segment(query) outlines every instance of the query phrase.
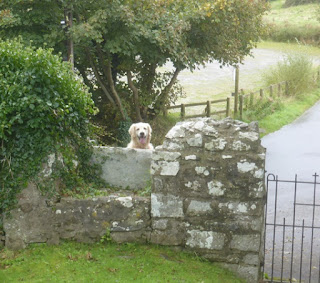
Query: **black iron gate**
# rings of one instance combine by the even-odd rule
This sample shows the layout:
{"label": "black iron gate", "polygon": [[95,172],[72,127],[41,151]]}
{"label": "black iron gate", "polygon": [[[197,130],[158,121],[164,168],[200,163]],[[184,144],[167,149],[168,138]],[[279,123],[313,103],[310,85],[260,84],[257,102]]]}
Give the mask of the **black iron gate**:
{"label": "black iron gate", "polygon": [[320,184],[318,180],[319,175],[313,175],[313,180],[309,181],[300,181],[296,175],[294,181],[282,180],[270,173],[267,177],[267,202],[266,206],[265,237],[265,257],[263,269],[265,276],[265,281],[270,282],[320,282],[320,192],[318,188]]}

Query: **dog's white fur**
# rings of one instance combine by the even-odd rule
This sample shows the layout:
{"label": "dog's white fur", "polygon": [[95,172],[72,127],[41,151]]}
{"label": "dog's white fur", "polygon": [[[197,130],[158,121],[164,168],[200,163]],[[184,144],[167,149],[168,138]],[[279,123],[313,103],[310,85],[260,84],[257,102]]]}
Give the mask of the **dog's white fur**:
{"label": "dog's white fur", "polygon": [[127,146],[127,148],[144,149],[154,149],[153,145],[150,143],[152,130],[150,125],[148,123],[144,123],[140,122],[140,123],[133,123],[129,129],[129,133],[131,137],[131,141]]}

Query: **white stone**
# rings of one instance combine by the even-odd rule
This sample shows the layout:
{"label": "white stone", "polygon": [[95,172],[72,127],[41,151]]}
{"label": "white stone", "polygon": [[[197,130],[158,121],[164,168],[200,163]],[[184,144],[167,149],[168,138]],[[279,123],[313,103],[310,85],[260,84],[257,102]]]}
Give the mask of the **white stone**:
{"label": "white stone", "polygon": [[225,159],[231,159],[233,157],[230,155],[222,155],[222,158]]}
{"label": "white stone", "polygon": [[217,181],[211,181],[207,183],[208,187],[210,196],[211,195],[216,196],[220,196],[224,195],[225,191],[226,190],[222,188],[223,186],[223,184],[221,182]]}
{"label": "white stone", "polygon": [[260,179],[264,177],[264,170],[262,169],[260,169],[254,172],[254,177],[256,178],[260,178]]}
{"label": "white stone", "polygon": [[201,184],[197,181],[192,182],[190,181],[187,183],[185,183],[185,187],[190,188],[193,190],[199,190],[197,189],[201,188]]}
{"label": "white stone", "polygon": [[217,139],[205,144],[205,148],[208,150],[213,151],[222,151],[225,147],[227,143],[227,141],[221,138],[220,138],[218,139]]}
{"label": "white stone", "polygon": [[246,151],[250,150],[251,147],[248,145],[240,141],[234,141],[232,145],[232,149],[238,151]]}
{"label": "white stone", "polygon": [[206,176],[208,176],[210,174],[206,167],[195,167],[195,170],[198,175],[202,175],[202,174]]}
{"label": "white stone", "polygon": [[181,155],[181,153],[177,152],[173,152],[159,151],[155,151],[152,157],[153,160],[159,161],[157,160],[173,161],[177,160]]}
{"label": "white stone", "polygon": [[186,245],[193,248],[207,249],[218,250],[222,250],[224,246],[225,238],[225,234],[209,231],[189,230],[191,231],[187,231],[187,240]]}
{"label": "white stone", "polygon": [[119,197],[115,200],[117,200],[125,207],[129,208],[133,206],[132,197],[128,196],[129,197]]}
{"label": "white stone", "polygon": [[61,214],[62,213],[61,210],[56,210],[56,214]]}
{"label": "white stone", "polygon": [[185,131],[179,126],[177,125],[175,126],[169,131],[165,137],[169,139],[177,138],[181,138],[185,137]]}
{"label": "white stone", "polygon": [[160,175],[165,176],[176,176],[180,169],[180,165],[179,162],[172,162],[160,161],[159,163],[160,171],[161,169]]}
{"label": "white stone", "polygon": [[195,123],[193,127],[198,130],[201,131],[202,131],[202,130],[205,125],[206,124],[202,121],[199,121]]}
{"label": "white stone", "polygon": [[197,158],[197,156],[195,155],[187,155],[189,156],[185,156],[185,160],[196,160]]}
{"label": "white stone", "polygon": [[238,203],[237,209],[240,213],[244,213],[248,212],[248,208],[246,204],[242,203],[240,203],[239,205]]}
{"label": "white stone", "polygon": [[179,218],[184,216],[183,211],[183,201],[179,198],[173,195],[168,194],[170,195],[154,194],[152,192],[151,197],[151,213],[152,217],[175,217]]}
{"label": "white stone", "polygon": [[257,141],[259,138],[259,133],[253,132],[239,132],[239,137],[243,139],[249,139],[251,141]]}
{"label": "white stone", "polygon": [[246,173],[254,170],[255,168],[256,170],[256,165],[255,163],[251,163],[244,161],[246,162],[239,162],[237,163],[237,167],[239,171],[239,172],[244,173]]}
{"label": "white stone", "polygon": [[192,200],[189,205],[187,211],[187,213],[192,214],[200,214],[212,211],[211,207],[210,202],[206,202],[200,201]]}
{"label": "white stone", "polygon": [[202,145],[202,135],[198,133],[199,134],[194,134],[196,135],[192,138],[187,139],[187,142],[190,146],[195,147],[201,147]]}

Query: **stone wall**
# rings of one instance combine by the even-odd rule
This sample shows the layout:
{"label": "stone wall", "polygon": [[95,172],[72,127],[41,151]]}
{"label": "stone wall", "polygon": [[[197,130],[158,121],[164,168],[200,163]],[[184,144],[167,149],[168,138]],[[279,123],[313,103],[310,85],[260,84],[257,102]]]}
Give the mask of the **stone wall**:
{"label": "stone wall", "polygon": [[222,262],[224,266],[234,270],[250,282],[257,282],[260,277],[260,265],[262,261],[264,206],[265,189],[264,184],[264,169],[265,151],[260,144],[259,134],[257,124],[248,124],[228,119],[219,122],[211,119],[199,119],[191,121],[179,122],[167,135],[164,144],[154,152],[152,164],[153,186],[151,198],[152,231],[151,238],[152,243],[165,245],[182,246],[197,252],[209,260]]}
{"label": "stone wall", "polygon": [[149,185],[151,180],[150,173],[150,167],[152,154],[152,150],[134,149],[123,148],[107,147],[95,146],[94,162],[100,163],[102,166],[102,177],[108,184],[112,186],[133,189],[142,189]]}
{"label": "stone wall", "polygon": [[[230,119],[218,121],[208,118],[202,118],[180,122],[169,131],[163,144],[154,151],[119,149],[98,149],[96,161],[105,164],[104,170],[107,182],[111,179],[113,174],[124,177],[122,187],[127,187],[128,172],[134,172],[139,165],[142,171],[147,173],[140,183],[145,183],[152,178],[152,190],[151,197],[139,197],[132,195],[115,194],[105,197],[82,199],[63,198],[53,201],[41,196],[36,187],[32,184],[20,194],[18,208],[12,211],[10,218],[4,219],[5,243],[8,248],[16,249],[25,247],[28,243],[43,242],[58,244],[61,239],[71,239],[83,242],[91,242],[98,241],[108,232],[115,242],[149,242],[157,244],[186,248],[210,260],[219,262],[226,267],[236,272],[250,282],[258,282],[260,275],[260,265],[262,261],[264,208],[265,198],[264,175],[265,149],[260,145],[258,126],[254,123],[248,124]],[[111,168],[125,163],[119,175],[119,168],[112,173]],[[146,164],[140,159],[139,155],[148,160]],[[119,165],[108,165],[114,161]],[[136,176],[132,173],[131,179]]]}
{"label": "stone wall", "polygon": [[117,242],[148,242],[150,237],[150,198],[134,196],[124,196],[115,194],[109,196],[85,199],[63,198],[55,201],[42,196],[34,184],[29,184],[29,186],[18,195],[19,199],[18,208],[13,210],[8,218],[4,218],[5,244],[9,249],[19,249],[24,248],[31,243],[38,243],[59,244],[59,240],[66,239],[89,243],[100,241],[102,237],[110,233],[111,238]]}

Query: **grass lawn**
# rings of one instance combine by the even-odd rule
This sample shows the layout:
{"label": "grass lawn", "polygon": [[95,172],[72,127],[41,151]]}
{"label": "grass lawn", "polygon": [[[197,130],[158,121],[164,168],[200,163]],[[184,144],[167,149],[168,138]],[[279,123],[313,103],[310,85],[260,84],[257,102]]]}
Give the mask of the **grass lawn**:
{"label": "grass lawn", "polygon": [[48,246],[45,244],[35,244],[22,251],[12,251],[4,250],[0,251],[0,282],[4,283],[23,282],[116,282],[211,282],[223,283],[224,282],[236,283],[245,281],[238,278],[230,272],[212,263],[204,261],[195,256],[181,252],[173,251],[166,247],[161,247],[149,245],[127,244],[120,245],[112,243],[83,244],[72,242],[66,242],[58,246]]}

